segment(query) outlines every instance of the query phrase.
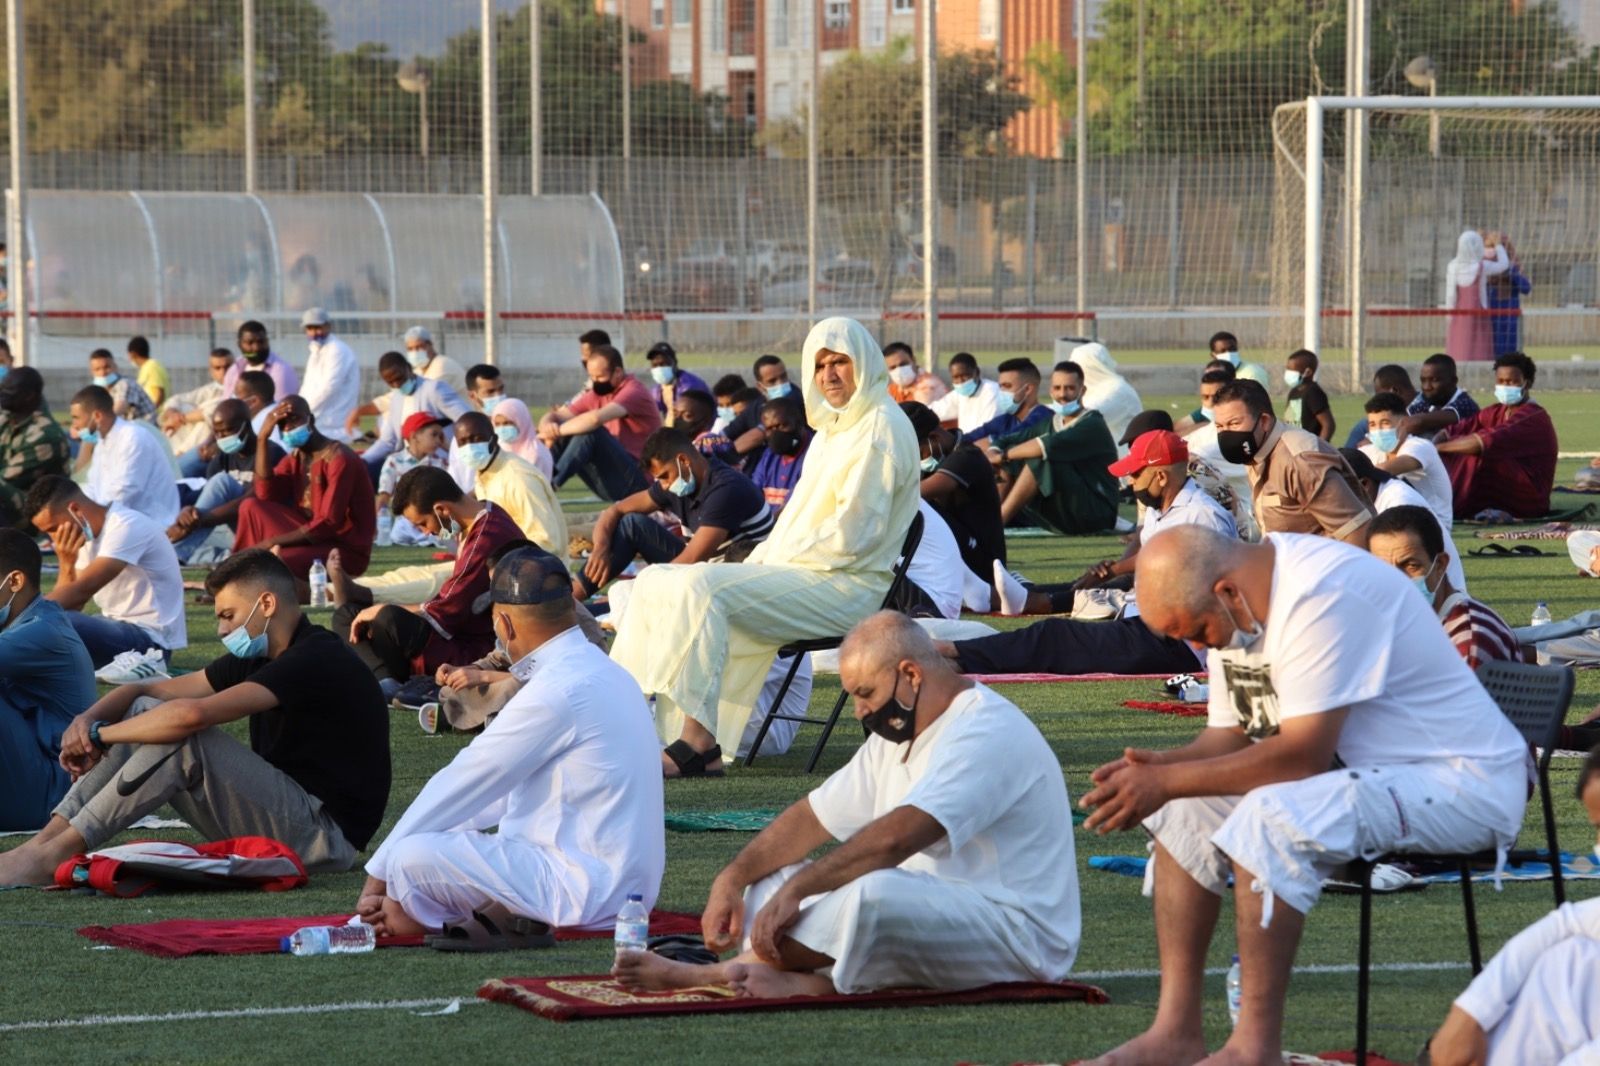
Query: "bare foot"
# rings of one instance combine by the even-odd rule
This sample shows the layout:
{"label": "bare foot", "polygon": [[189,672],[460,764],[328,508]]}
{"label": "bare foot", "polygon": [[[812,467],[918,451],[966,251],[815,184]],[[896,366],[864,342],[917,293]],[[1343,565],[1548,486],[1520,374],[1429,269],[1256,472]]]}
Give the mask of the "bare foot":
{"label": "bare foot", "polygon": [[1197,1033],[1185,1038],[1149,1030],[1099,1057],[1085,1062],[1084,1066],[1188,1066],[1202,1060],[1206,1054],[1203,1038]]}
{"label": "bare foot", "polygon": [[626,951],[618,954],[611,971],[612,975],[624,989],[632,992],[682,989],[727,983],[723,964],[701,965],[678,962],[648,951]]}
{"label": "bare foot", "polygon": [[741,997],[771,999],[832,994],[836,991],[830,979],[817,974],[779,970],[762,962],[735,962],[728,965],[728,984]]}
{"label": "bare foot", "polygon": [[1278,1049],[1268,1049],[1258,1053],[1237,1047],[1231,1042],[1212,1055],[1202,1060],[1200,1066],[1280,1066],[1283,1060],[1282,1052]]}
{"label": "bare foot", "polygon": [[350,588],[354,581],[343,570],[340,550],[336,548],[329,552],[326,563],[330,604],[335,608],[342,607],[350,597]]}
{"label": "bare foot", "polygon": [[71,855],[71,850],[62,855],[55,854],[60,850],[33,840],[10,851],[0,854],[0,886],[39,885],[53,884],[55,869]]}
{"label": "bare foot", "polygon": [[936,650],[942,657],[954,660],[958,657],[957,650],[953,641],[935,640],[934,645]]}
{"label": "bare foot", "polygon": [[417,936],[435,933],[439,930],[422,925],[405,912],[401,905],[391,898],[384,897],[381,906],[381,916],[377,922],[369,923],[379,926],[381,935],[392,936]]}

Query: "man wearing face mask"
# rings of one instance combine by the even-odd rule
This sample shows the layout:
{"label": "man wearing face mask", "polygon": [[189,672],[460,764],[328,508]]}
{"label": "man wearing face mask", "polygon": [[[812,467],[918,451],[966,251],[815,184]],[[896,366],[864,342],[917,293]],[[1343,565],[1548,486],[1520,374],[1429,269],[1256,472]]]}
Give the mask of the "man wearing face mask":
{"label": "man wearing face mask", "polygon": [[787,502],[804,469],[804,461],[813,434],[805,419],[803,407],[796,398],[790,396],[769,401],[762,407],[761,426],[765,436],[765,447],[750,478],[762,492],[775,517]]}
{"label": "man wearing face mask", "polygon": [[556,458],[554,485],[559,488],[576,475],[600,498],[613,503],[645,488],[645,478],[637,462],[645,439],[662,425],[661,414],[648,390],[625,371],[621,354],[614,347],[604,345],[594,350],[585,364],[590,381],[589,390],[542,416],[538,428],[540,438]]}
{"label": "man wearing face mask", "polygon": [[1271,384],[1271,376],[1262,364],[1244,361],[1241,356],[1239,342],[1235,335],[1224,330],[1213,334],[1208,345],[1210,359],[1228,362],[1235,369],[1237,378],[1254,382],[1266,388]]}
{"label": "man wearing face mask", "polygon": [[14,524],[20,520],[23,500],[28,489],[44,476],[69,474],[72,466],[70,442],[65,430],[43,410],[43,378],[33,367],[18,367],[8,371],[0,382],[0,523]]}
{"label": "man wearing face mask", "polygon": [[1218,389],[1212,411],[1222,458],[1249,467],[1254,515],[1261,533],[1290,532],[1322,535],[1365,548],[1367,525],[1375,513],[1345,460],[1333,446],[1305,430],[1280,423],[1274,415],[1271,400],[1264,388],[1251,381],[1235,381]]}
{"label": "man wearing face mask", "polygon": [[308,356],[301,395],[305,398],[319,424],[326,427],[330,439],[347,442],[351,436],[346,427],[359,402],[360,370],[355,354],[345,342],[333,334],[329,315],[323,308],[315,307],[303,312],[301,325],[308,342]]}
{"label": "man wearing face mask", "polygon": [[892,342],[883,348],[890,379],[890,395],[897,403],[916,402],[929,405],[946,395],[948,390],[943,381],[936,375],[922,370],[917,366],[913,350],[910,345],[903,342]]}
{"label": "man wearing face mask", "polygon": [[446,423],[460,418],[472,409],[446,382],[418,376],[404,355],[397,352],[387,352],[379,360],[379,374],[389,388],[389,403],[380,423],[378,438],[361,456],[369,471],[373,485],[377,482],[385,457],[404,446],[403,428],[407,419],[419,412],[433,415]]}
{"label": "man wearing face mask", "polygon": [[[585,568],[574,577],[574,595],[586,600],[616,577],[637,557],[649,564],[663,563],[690,564],[717,560],[732,550],[744,551],[765,539],[777,518],[751,480],[716,459],[702,455],[683,432],[669,427],[658,430],[644,443],[643,462],[652,479],[648,488],[608,507],[596,521],[592,536],[593,548]],[[650,517],[658,511],[674,516],[685,536],[680,537]]]}
{"label": "man wearing face mask", "polygon": [[1083,371],[1074,362],[1059,362],[1052,371],[1050,406],[1039,408],[1045,415],[1019,431],[1000,436],[989,442],[987,453],[991,463],[1008,478],[1002,488],[1001,516],[1008,526],[1025,512],[1038,524],[1063,535],[1112,530],[1117,518],[1117,481],[1106,470],[1118,457],[1117,446],[1101,414],[1082,406]]}
{"label": "man wearing face mask", "polygon": [[1454,516],[1469,519],[1486,510],[1503,512],[1515,518],[1535,518],[1548,514],[1558,455],[1557,435],[1548,412],[1530,397],[1537,369],[1533,360],[1519,351],[1494,360],[1496,403],[1450,426],[1439,435],[1437,447],[1453,486]]}
{"label": "man wearing face mask", "polygon": [[[715,952],[738,950],[736,957],[710,965],[690,965],[645,952],[619,955],[612,973],[629,989],[659,990],[716,984],[754,998],[865,992],[897,986],[957,990],[1002,981],[1059,981],[1068,975],[1077,952],[1081,919],[1069,801],[1059,762],[1033,723],[1007,699],[962,677],[938,655],[925,631],[904,615],[885,610],[855,626],[840,649],[840,680],[869,736],[850,762],[759,833],[713,881],[703,916],[704,941]],[[836,840],[840,845],[815,859],[812,853]]]}
{"label": "man wearing face mask", "polygon": [[[191,556],[207,539],[212,529],[218,526],[234,526],[241,503],[250,494],[255,476],[257,443],[246,405],[238,399],[228,399],[218,404],[212,415],[211,424],[218,454],[210,462],[206,470],[206,482],[194,505],[182,508],[167,532],[181,563],[188,563]],[[274,467],[284,458],[283,449],[269,440],[267,446],[269,463]]]}
{"label": "man wearing face mask", "polygon": [[272,351],[266,329],[260,322],[251,320],[241,324],[237,334],[237,342],[242,358],[229,369],[222,382],[224,394],[228,396],[236,395],[236,388],[240,375],[248,371],[260,371],[268,374],[274,382],[276,396],[281,397],[297,393],[299,389],[299,378],[292,365]]}
{"label": "man wearing face mask", "polygon": [[106,390],[112,396],[114,413],[120,418],[127,419],[149,420],[154,418],[157,406],[136,380],[121,375],[112,353],[107,349],[101,348],[91,353],[89,363],[93,384]]}
{"label": "man wearing face mask", "polygon": [[[230,556],[206,580],[226,653],[203,669],[174,678],[118,686],[72,720],[61,742],[61,762],[75,781],[41,832],[17,849],[0,854],[0,884],[46,884],[64,860],[100,847],[140,818],[169,803],[206,841],[257,834],[288,844],[310,872],[349,870],[383,819],[390,783],[388,714],[373,676],[341,639],[307,620],[296,604],[295,580],[281,561],[263,550]],[[248,747],[220,727],[249,718]]]}
{"label": "man wearing face mask", "polygon": [[1421,494],[1448,535],[1453,526],[1452,491],[1449,476],[1434,444],[1426,437],[1419,437],[1410,432],[1405,406],[1400,397],[1394,394],[1380,393],[1368,399],[1365,405],[1368,444],[1360,445],[1360,450],[1380,469],[1407,482]]}
{"label": "man wearing face mask", "polygon": [[360,588],[333,613],[333,631],[346,635],[360,657],[372,670],[389,698],[414,674],[432,675],[441,664],[476,659],[489,651],[495,643],[488,614],[480,609],[482,597],[489,591],[489,557],[503,544],[522,538],[522,532],[504,510],[461,490],[446,471],[433,467],[416,467],[401,477],[390,504],[394,512],[428,534],[459,542],[452,571],[437,595],[423,603],[408,605],[361,603]]}
{"label": "man wearing face mask", "polygon": [[[996,417],[973,430],[963,433],[963,440],[987,449],[994,443],[994,438],[1017,434],[1037,425],[1048,425],[1054,408],[1040,404],[1038,395],[1041,377],[1037,366],[1029,358],[1014,358],[1001,363],[998,369],[999,390]],[[1080,390],[1082,376],[1079,372]]]}
{"label": "man wearing face mask", "polygon": [[952,385],[948,393],[928,406],[939,418],[943,425],[954,426],[962,433],[973,432],[998,416],[1000,402],[999,387],[993,380],[984,378],[975,357],[971,353],[957,352],[949,361],[948,368]]}
{"label": "man wearing face mask", "polygon": [[710,444],[701,442],[706,440],[717,420],[717,404],[713,396],[708,392],[696,389],[684,389],[674,394],[672,426],[681,430],[691,438],[702,451],[709,454]]}
{"label": "man wearing face mask", "polygon": [[0,531],[0,656],[0,830],[31,830],[44,825],[71,783],[68,774],[58,761],[61,737],[75,715],[98,699],[89,655],[60,605],[40,595],[41,551],[33,539],[9,527]]}
{"label": "man wearing face mask", "polygon": [[1206,1056],[1201,1010],[1205,957],[1231,876],[1243,992],[1242,1010],[1221,1057],[1227,1061],[1278,1062],[1284,1004],[1306,915],[1319,898],[1324,878],[1352,859],[1398,850],[1454,855],[1494,849],[1503,857],[1522,825],[1533,769],[1528,747],[1459,655],[1408,577],[1367,553],[1325,537],[1271,533],[1254,546],[1197,526],[1181,526],[1155,536],[1140,552],[1135,589],[1145,623],[1156,632],[1209,647],[1210,697],[1207,726],[1191,744],[1168,752],[1132,749],[1092,773],[1095,786],[1079,804],[1092,810],[1085,827],[1100,833],[1143,828],[1156,842],[1147,884],[1153,886],[1163,982],[1151,1029],[1111,1053],[1111,1061],[1194,1062]]}
{"label": "man wearing face mask", "polygon": [[662,341],[652,346],[647,354],[653,383],[650,392],[663,419],[663,425],[672,426],[677,424],[675,400],[685,392],[693,390],[709,394],[709,388],[704,380],[691,372],[679,369],[675,350],[669,343]]}
{"label": "man wearing face mask", "polygon": [[120,503],[151,518],[164,529],[173,522],[180,507],[171,454],[160,435],[115,414],[111,393],[93,384],[74,394],[70,406],[70,428],[81,442],[92,447],[84,484],[87,495],[100,504]]}
{"label": "man wearing face mask", "polygon": [[[234,552],[258,547],[275,552],[298,579],[305,580],[314,561],[327,560],[331,551],[340,551],[345,571],[358,575],[367,569],[376,535],[376,515],[373,488],[359,457],[348,446],[322,436],[304,398],[290,395],[274,408],[257,436],[252,494],[241,503],[237,516]],[[271,434],[280,427],[289,453],[274,463]]]}

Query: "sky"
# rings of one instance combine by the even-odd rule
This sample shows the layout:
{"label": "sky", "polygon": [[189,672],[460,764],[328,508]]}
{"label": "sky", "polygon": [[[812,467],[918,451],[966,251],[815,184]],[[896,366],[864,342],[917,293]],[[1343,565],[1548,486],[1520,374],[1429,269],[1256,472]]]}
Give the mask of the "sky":
{"label": "sky", "polygon": [[[418,55],[438,56],[447,38],[478,24],[481,7],[480,0],[318,0],[328,15],[335,45],[343,51],[362,43],[380,42],[388,45],[392,54],[404,59]],[[504,13],[524,7],[526,0],[494,0],[496,8]]]}

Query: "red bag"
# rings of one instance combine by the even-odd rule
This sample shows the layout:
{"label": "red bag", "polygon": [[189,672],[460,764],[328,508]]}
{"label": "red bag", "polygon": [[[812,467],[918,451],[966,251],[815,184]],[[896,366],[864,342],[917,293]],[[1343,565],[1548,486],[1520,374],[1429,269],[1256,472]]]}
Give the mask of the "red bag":
{"label": "red bag", "polygon": [[57,867],[54,883],[63,888],[88,886],[113,896],[131,899],[154,887],[252,888],[270,892],[285,891],[303,886],[308,880],[303,864],[294,851],[275,839],[251,836],[197,844],[155,841],[141,841],[75,856]]}

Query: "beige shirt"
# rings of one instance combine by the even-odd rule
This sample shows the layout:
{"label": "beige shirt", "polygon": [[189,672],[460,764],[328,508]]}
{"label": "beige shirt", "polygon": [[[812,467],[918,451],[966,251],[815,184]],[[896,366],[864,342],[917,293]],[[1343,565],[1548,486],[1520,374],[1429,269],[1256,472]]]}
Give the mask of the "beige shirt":
{"label": "beige shirt", "polygon": [[1344,540],[1371,520],[1374,513],[1351,470],[1334,447],[1310,432],[1277,422],[1248,471],[1253,491],[1253,512],[1262,533],[1296,533],[1321,535]]}

